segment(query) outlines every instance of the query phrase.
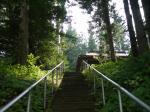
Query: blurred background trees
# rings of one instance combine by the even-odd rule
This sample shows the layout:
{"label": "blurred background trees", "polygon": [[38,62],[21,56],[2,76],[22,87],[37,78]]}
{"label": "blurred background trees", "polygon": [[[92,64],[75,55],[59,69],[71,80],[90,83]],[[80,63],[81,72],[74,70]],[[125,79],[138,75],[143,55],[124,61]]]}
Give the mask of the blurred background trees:
{"label": "blurred background trees", "polygon": [[[97,32],[100,39],[100,49],[102,52],[106,51],[114,62],[115,60],[115,56],[114,54],[116,50],[121,50],[119,51],[125,50],[129,50],[129,49],[131,45],[131,50],[130,54],[134,56],[142,55],[144,53],[149,51],[149,30],[148,26],[149,22],[149,19],[148,21],[149,15],[148,10],[150,5],[148,1],[146,0],[141,0],[145,16],[145,22],[142,18],[140,8],[140,0],[135,1],[131,0],[125,0],[119,1],[124,3],[125,14],[126,16],[127,26],[124,25],[125,21],[122,20],[117,13],[115,4],[112,4],[112,0],[75,0],[80,4],[82,8],[87,10],[87,12],[91,14],[93,18],[92,22],[96,24],[94,26],[97,30]],[[130,41],[130,45],[126,37],[128,32],[129,33]],[[134,26],[132,22],[132,17],[133,15],[133,18]],[[131,7],[132,14],[131,15],[130,8]]]}

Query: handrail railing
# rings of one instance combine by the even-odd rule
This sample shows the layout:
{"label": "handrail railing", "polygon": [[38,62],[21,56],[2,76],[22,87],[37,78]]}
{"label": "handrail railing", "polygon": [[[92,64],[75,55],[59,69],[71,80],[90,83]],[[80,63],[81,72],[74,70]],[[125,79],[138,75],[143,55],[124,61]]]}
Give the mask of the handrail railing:
{"label": "handrail railing", "polygon": [[[96,69],[90,65],[85,61],[83,61],[83,65],[84,63],[83,68],[84,69],[88,67],[89,69],[93,69],[97,74],[98,72],[98,74],[101,78],[102,92],[102,97],[104,106],[105,104],[105,96],[104,85],[104,81],[102,80],[105,80],[112,84],[112,85],[116,87],[118,93],[119,105],[120,112],[123,112],[123,108],[122,103],[121,93],[125,94],[127,96],[132,99],[132,100],[138,104],[142,107],[149,112],[150,112],[150,106],[145,103],[135,96],[120,85],[103,74]],[[95,79],[96,81],[95,76],[94,74],[94,82],[93,80],[94,84],[93,83],[94,87],[94,91],[95,91],[95,87],[96,89],[95,84]]]}
{"label": "handrail railing", "polygon": [[62,60],[62,62],[52,69],[48,71],[49,72],[45,75],[43,77],[33,84],[20,94],[7,104],[0,109],[0,112],[4,112],[10,108],[12,106],[18,101],[26,95],[28,94],[27,110],[25,111],[30,112],[31,102],[30,104],[31,100],[31,95],[32,89],[36,86],[42,81],[44,80],[44,97],[43,106],[45,111],[46,107],[46,103],[47,87],[47,78],[52,72],[52,94],[54,89],[53,85],[54,87],[54,77],[53,75],[55,71],[56,73],[56,85],[58,82],[58,75],[64,72],[64,63]]}

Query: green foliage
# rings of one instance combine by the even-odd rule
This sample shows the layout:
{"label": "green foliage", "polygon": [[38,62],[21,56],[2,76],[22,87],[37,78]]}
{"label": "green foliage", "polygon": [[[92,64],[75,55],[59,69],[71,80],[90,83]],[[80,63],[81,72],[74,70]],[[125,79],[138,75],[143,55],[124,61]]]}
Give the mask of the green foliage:
{"label": "green foliage", "polygon": [[[7,103],[16,96],[22,92],[28,87],[40,78],[45,74],[46,74],[46,71],[42,71],[39,67],[35,65],[36,61],[38,58],[39,57],[34,57],[33,53],[28,56],[28,64],[26,65],[11,65],[8,63],[3,60],[5,59],[0,60],[0,95],[1,99],[0,100],[0,104],[1,106]],[[43,82],[35,88],[32,92],[32,110],[38,112],[44,111],[43,110],[43,92],[42,92],[44,88],[43,89],[44,85]],[[27,101],[27,97],[26,97],[22,99],[12,107],[9,111],[10,112],[20,112],[18,111],[24,112],[26,111]],[[51,85],[49,80],[48,85],[48,89],[52,87],[49,86]],[[48,94],[50,94],[49,92]]]}
{"label": "green foliage", "polygon": [[[59,33],[55,30],[61,30],[55,28],[55,24],[57,21],[61,23],[63,23],[65,19],[66,15],[66,13],[65,4],[66,0],[39,0],[33,1],[31,0],[27,2],[27,4],[30,8],[29,12],[28,10],[29,15],[29,19],[28,17],[29,23],[29,38],[27,43],[29,46],[29,53],[31,53],[37,56],[39,55],[40,56],[37,52],[41,49],[41,42],[42,44],[46,41],[51,41],[55,42],[57,40],[56,38],[58,34]],[[12,61],[13,64],[16,63],[16,59],[19,59],[16,57],[19,57],[18,52],[18,45],[22,44],[24,43],[20,43],[18,35],[19,33],[20,16],[20,12],[21,2],[18,0],[14,0],[16,1],[1,1],[0,4],[0,34],[1,32],[0,38],[1,44],[0,51],[0,55],[2,54],[1,52],[4,52],[4,56],[7,57],[14,59]],[[41,58],[47,58],[48,56],[44,57]],[[51,53],[52,52],[49,52],[49,56]]]}
{"label": "green foliage", "polygon": [[[127,59],[119,60],[119,61],[115,63],[113,62],[108,62],[94,67],[97,69],[113,80],[118,83],[136,96],[145,102],[150,105],[150,87],[149,89],[150,81],[149,77],[150,71],[150,53],[148,53],[136,58],[130,57]],[[115,88],[105,81],[104,82],[105,88],[106,104],[103,108],[102,103],[102,98],[100,92],[101,94],[101,80],[97,80],[96,83],[97,90],[96,95],[96,96],[98,100],[97,102],[99,102],[98,111],[105,112],[119,111],[118,110],[119,108],[117,96],[117,92]],[[137,106],[137,104],[128,97],[122,94],[123,106],[125,112],[145,112],[144,109],[139,106]],[[90,74],[88,73],[87,77],[94,77]],[[88,78],[91,79],[93,78]]]}
{"label": "green foliage", "polygon": [[[0,52],[0,92],[0,97],[3,97],[0,100],[0,105],[3,105],[16,96],[24,90],[30,85],[37,80],[47,72],[41,70],[40,68],[45,69],[49,69],[63,60],[67,60],[63,52],[64,50],[62,43],[57,42],[59,34],[60,28],[56,25],[60,26],[64,21],[66,16],[66,12],[65,5],[66,0],[44,0],[28,1],[27,4],[31,10],[28,10],[29,16],[28,21],[29,19],[29,39],[27,43],[29,48],[29,52],[28,59],[26,65],[15,64],[17,57],[18,49],[17,45],[24,44],[20,42],[18,36],[19,32],[20,16],[20,12],[21,2],[18,0],[13,1],[0,1],[0,33],[1,31],[0,39],[1,43]],[[35,103],[42,104],[42,99],[39,100],[40,96],[38,95],[42,95],[41,91],[37,90],[39,91],[33,98],[33,111],[37,112],[41,110],[41,106],[34,106]],[[25,111],[26,107],[26,98],[20,102],[16,104],[12,111]],[[39,85],[39,89],[43,90],[43,86]],[[12,60],[5,60],[7,56]],[[58,45],[61,50],[61,52],[58,52]],[[71,36],[75,36],[77,35],[69,34]],[[75,49],[76,53],[79,51]],[[77,40],[71,40],[75,42]],[[70,44],[71,46],[71,41]]]}
{"label": "green foliage", "polygon": [[[66,63],[66,57],[64,53],[63,55],[64,49],[63,50],[64,46],[62,44],[64,43],[59,44],[61,45],[57,44],[58,43],[54,41],[50,41],[46,40],[42,42],[41,43],[41,47],[40,45],[39,49],[36,54],[39,56],[39,60],[38,61],[40,65],[41,68],[44,69],[49,69],[51,68],[62,61],[65,61]],[[58,48],[59,46],[59,50]]]}
{"label": "green foliage", "polygon": [[89,37],[88,48],[89,52],[96,51],[97,49],[96,42],[95,44],[95,39],[93,37]]}
{"label": "green foliage", "polygon": [[124,23],[125,23],[121,16],[119,15],[117,10],[115,9],[116,5],[117,4],[114,4],[110,7],[112,7],[110,11],[111,11],[111,16],[113,20],[112,27],[112,31],[114,43],[115,50],[120,51],[124,51],[128,50],[129,52],[130,42],[129,44],[129,39],[125,38],[126,34],[127,36],[126,32],[126,28],[127,29]]}
{"label": "green foliage", "polygon": [[89,34],[88,46],[88,50],[89,52],[96,51],[97,51],[97,47],[94,35],[94,31],[91,30],[93,30],[93,26],[91,22],[89,24],[89,30],[88,31],[90,35]]}
{"label": "green foliage", "polygon": [[34,56],[32,53],[28,55],[28,58],[27,63],[30,65],[35,65],[37,61],[39,58],[39,56],[35,57]]}
{"label": "green foliage", "polygon": [[67,32],[66,31],[66,36],[65,41],[64,39],[66,45],[65,54],[67,58],[68,62],[68,66],[67,64],[69,70],[73,70],[75,69],[78,56],[81,55],[85,54],[87,51],[87,47],[85,43],[81,43],[84,41],[82,41],[80,36],[78,36],[76,32],[72,27],[73,26],[69,26]]}
{"label": "green foliage", "polygon": [[[0,3],[0,42],[1,45],[0,50],[0,106],[1,106],[7,103],[16,96],[23,91],[33,83],[43,76],[46,72],[39,68],[45,69],[48,65],[47,70],[66,58],[63,54],[57,52],[57,46],[51,45],[50,42],[57,43],[56,41],[59,33],[55,30],[61,30],[54,27],[57,20],[61,23],[65,20],[66,11],[65,8],[65,4],[66,0],[37,0],[35,1],[31,0],[27,2],[30,9],[28,10],[29,16],[28,21],[29,19],[29,38],[28,42],[29,48],[29,52],[28,59],[26,65],[15,64],[17,57],[18,49],[17,45],[21,44],[18,37],[19,32],[20,16],[20,11],[21,3],[19,0],[9,1],[2,0]],[[35,90],[31,93],[35,95],[33,95],[31,104],[32,106],[32,111],[38,112],[43,110],[43,84],[42,84],[35,88]],[[18,111],[22,112],[26,111],[27,97],[16,104],[11,111],[14,112],[18,112]],[[5,58],[10,58],[8,59]]]}

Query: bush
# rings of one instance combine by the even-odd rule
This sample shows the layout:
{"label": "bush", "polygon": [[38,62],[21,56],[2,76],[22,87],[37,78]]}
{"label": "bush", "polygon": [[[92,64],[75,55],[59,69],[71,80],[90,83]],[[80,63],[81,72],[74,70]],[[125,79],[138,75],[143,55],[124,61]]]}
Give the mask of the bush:
{"label": "bush", "polygon": [[[95,66],[96,70],[97,69],[113,80],[118,83],[129,91],[133,93],[134,95],[138,97],[145,102],[150,105],[150,80],[149,76],[150,72],[150,53],[147,53],[137,58],[131,57],[127,58],[129,59],[119,60],[119,61],[115,63],[113,62],[109,62],[99,65]],[[106,102],[107,102],[105,106],[103,108],[102,105],[102,101],[100,101],[99,106],[102,106],[100,107],[99,107],[98,111],[103,112],[107,112],[118,111],[118,105],[117,92],[115,88],[105,81],[104,82],[105,86]],[[124,111],[127,112],[140,112],[145,111],[132,101],[132,100],[127,97],[123,95],[123,103]],[[101,92],[100,85],[100,80],[98,80],[97,83],[97,89],[98,95],[96,96],[99,101],[100,98],[100,97],[102,98],[99,93]],[[89,77],[93,74],[89,74],[89,73],[85,76]]]}
{"label": "bush", "polygon": [[[18,65],[20,64],[15,65],[11,65],[5,61],[4,60],[4,59],[0,61],[0,106],[2,106],[6,104],[16,96],[22,92],[28,87],[40,78],[45,74],[46,74],[46,71],[42,71],[39,67],[35,65],[36,61],[38,58],[39,57],[34,57],[34,55],[30,54],[28,57],[28,61],[27,65]],[[43,111],[43,94],[44,86],[43,82],[40,84],[33,90],[32,94],[35,94],[33,95],[32,96],[32,110],[36,112],[40,112]],[[24,112],[26,111],[27,101],[27,96],[23,98],[17,103],[8,111],[12,112]],[[49,82],[48,87],[48,88],[52,88],[49,86],[51,85]],[[50,94],[49,92],[48,94]]]}

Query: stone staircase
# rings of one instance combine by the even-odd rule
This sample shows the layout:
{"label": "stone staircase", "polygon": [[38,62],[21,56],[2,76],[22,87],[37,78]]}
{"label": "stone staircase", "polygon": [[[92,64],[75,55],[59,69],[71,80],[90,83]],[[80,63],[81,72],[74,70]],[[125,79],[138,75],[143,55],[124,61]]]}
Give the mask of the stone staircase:
{"label": "stone staircase", "polygon": [[94,99],[92,95],[91,94],[90,88],[88,87],[87,83],[84,78],[84,77],[81,73],[71,72],[66,72],[63,79],[59,89],[56,92],[52,102],[52,108],[53,112],[94,112]]}

